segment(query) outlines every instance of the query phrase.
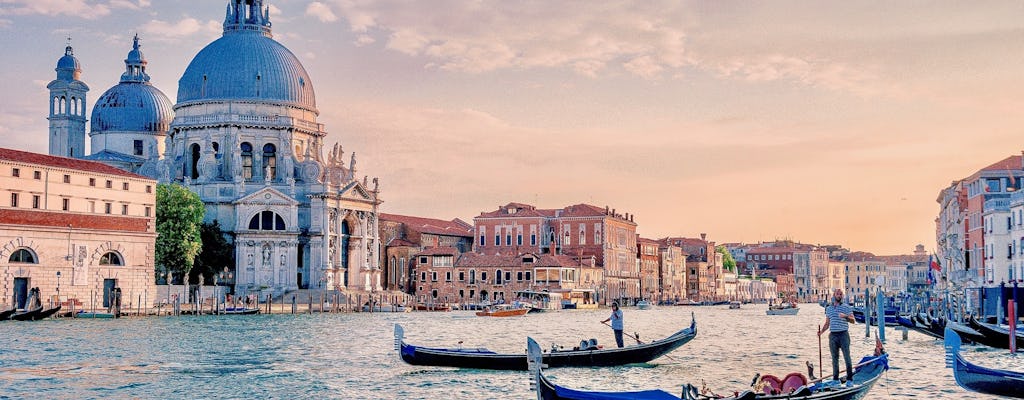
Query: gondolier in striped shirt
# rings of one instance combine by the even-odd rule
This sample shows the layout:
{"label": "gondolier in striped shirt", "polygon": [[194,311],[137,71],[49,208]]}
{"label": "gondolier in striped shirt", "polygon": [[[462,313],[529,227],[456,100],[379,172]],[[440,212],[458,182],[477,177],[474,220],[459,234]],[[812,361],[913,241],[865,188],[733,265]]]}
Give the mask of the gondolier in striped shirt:
{"label": "gondolier in striped shirt", "polygon": [[850,347],[849,324],[855,322],[851,307],[847,304],[843,302],[843,293],[842,289],[836,289],[833,296],[832,302],[825,310],[826,319],[824,324],[818,334],[820,337],[827,329],[830,333],[829,338],[829,345],[832,361],[833,380],[839,380],[838,355],[840,349],[843,353],[846,369],[846,382],[852,381],[853,370],[850,352]]}

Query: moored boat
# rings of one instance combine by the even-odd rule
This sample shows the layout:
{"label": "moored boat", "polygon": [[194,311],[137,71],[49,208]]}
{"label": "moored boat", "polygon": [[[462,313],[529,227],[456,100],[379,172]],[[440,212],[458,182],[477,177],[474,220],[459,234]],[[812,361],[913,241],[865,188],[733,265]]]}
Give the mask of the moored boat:
{"label": "moored boat", "polygon": [[640,310],[647,310],[652,308],[653,304],[649,301],[645,299],[641,300],[636,303],[636,307]]}
{"label": "moored boat", "polygon": [[[689,384],[685,385],[680,397],[659,389],[627,392],[608,392],[588,391],[572,389],[555,384],[544,375],[542,369],[545,365],[542,360],[543,354],[539,346],[532,338],[528,338],[528,349],[531,384],[536,391],[538,400],[708,400],[712,399],[773,400],[792,399],[815,400],[853,400],[863,398],[884,371],[888,369],[888,358],[886,354],[866,357],[858,363],[852,381],[847,384],[831,381],[818,380],[809,382],[799,374],[789,374],[786,379],[779,380],[780,387],[770,384],[768,380],[759,377],[755,379],[754,389],[736,393],[732,398],[703,393],[694,386]],[[785,382],[800,382],[790,383],[787,387]]]}
{"label": "moored boat", "polygon": [[[598,346],[596,339],[581,341],[580,345],[571,349],[555,348],[543,355],[544,362],[552,367],[579,367],[612,366],[636,363],[645,363],[667,354],[689,342],[696,336],[696,319],[692,316],[691,323],[688,327],[661,339],[622,348]],[[404,342],[404,329],[396,323],[395,328],[395,347],[400,358],[407,363],[414,365],[507,370],[527,370],[527,357],[524,352],[515,354],[499,353],[483,348],[433,348],[411,345]]]}
{"label": "moored boat", "polygon": [[[967,324],[986,338],[981,343],[991,347],[1009,349],[1010,339],[1010,332],[1008,328],[997,325],[979,321],[972,316],[968,318]],[[1024,348],[1024,333],[1020,332],[1015,332],[1016,348]]]}
{"label": "moored boat", "polygon": [[729,302],[729,304],[728,308],[731,309],[740,309],[741,307],[741,303],[738,301],[731,301],[733,302]]}
{"label": "moored boat", "polygon": [[102,312],[88,312],[83,310],[78,312],[71,315],[71,317],[78,318],[83,318],[106,319],[112,319],[120,317],[114,313]]}
{"label": "moored boat", "polygon": [[260,313],[260,309],[252,307],[227,307],[219,313],[229,315],[251,315]]}
{"label": "moored boat", "polygon": [[25,321],[33,321],[47,318],[57,313],[62,308],[59,305],[50,309],[39,308],[32,310],[15,313],[10,318],[14,320]]}
{"label": "moored boat", "polygon": [[17,310],[13,308],[8,310],[2,311],[0,311],[0,321],[6,320],[10,318]]}
{"label": "moored boat", "polygon": [[444,312],[451,311],[451,307],[445,304],[429,304],[419,303],[414,306],[414,311],[439,311]]}
{"label": "moored boat", "polygon": [[953,330],[948,328],[944,331],[945,335],[944,344],[946,355],[946,367],[953,369],[954,378],[958,385],[965,389],[980,393],[1001,396],[1024,398],[1024,372],[994,369],[978,366],[967,361],[961,356],[959,351],[961,343],[960,336]]}

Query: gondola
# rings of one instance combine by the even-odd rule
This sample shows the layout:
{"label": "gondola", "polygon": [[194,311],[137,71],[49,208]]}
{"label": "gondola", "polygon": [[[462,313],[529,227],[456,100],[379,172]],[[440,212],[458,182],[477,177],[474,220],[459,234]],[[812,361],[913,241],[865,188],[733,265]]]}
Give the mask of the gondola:
{"label": "gondola", "polygon": [[897,321],[900,325],[908,328],[912,330],[934,338],[940,339],[944,338],[942,332],[945,328],[945,324],[940,320],[931,320],[930,322],[917,315],[907,317],[901,316],[897,316]]}
{"label": "gondola", "polygon": [[628,392],[604,392],[575,390],[560,386],[547,379],[542,372],[543,365],[541,361],[542,353],[540,348],[532,338],[528,338],[528,353],[530,357],[530,373],[532,388],[536,390],[538,400],[701,400],[722,399],[745,400],[777,400],[790,399],[813,400],[853,400],[863,398],[881,375],[888,367],[888,355],[866,357],[858,363],[850,386],[834,381],[814,381],[793,387],[791,391],[775,394],[770,386],[761,387],[759,391],[746,390],[731,397],[721,397],[711,393],[703,393],[690,384],[685,385],[679,397],[660,389]]}
{"label": "gondola", "polygon": [[[968,318],[967,324],[985,337],[985,340],[978,342],[989,346],[1004,349],[1009,349],[1009,329],[1000,326],[979,321],[972,316]],[[1015,335],[1016,345],[1017,348],[1024,348],[1024,333],[1017,332]]]}
{"label": "gondola", "polygon": [[964,360],[959,351],[961,341],[959,335],[951,329],[946,329],[944,346],[946,354],[946,367],[953,369],[954,378],[958,385],[967,390],[991,395],[1024,398],[1024,373],[1014,371],[991,369],[975,365]]}
{"label": "gondola", "polygon": [[13,307],[12,309],[4,311],[0,311],[0,321],[6,320],[10,318],[17,310]]}
{"label": "gondola", "polygon": [[[598,348],[596,339],[581,341],[580,346],[569,349],[556,348],[543,354],[544,362],[552,367],[577,367],[614,366],[635,363],[645,363],[667,354],[692,340],[696,334],[695,317],[691,322],[690,326],[662,339],[621,348],[611,347]],[[395,324],[395,348],[403,361],[413,365],[505,370],[527,370],[527,357],[525,353],[511,354],[501,354],[482,348],[431,348],[411,345],[404,342],[404,331],[400,325]]]}
{"label": "gondola", "polygon": [[24,321],[32,321],[44,319],[49,317],[55,314],[61,309],[60,305],[49,309],[39,308],[34,310],[21,312],[22,313],[16,313],[11,316],[11,319],[15,320]]}
{"label": "gondola", "polygon": [[260,309],[251,307],[227,307],[219,313],[221,314],[228,315],[251,315],[260,313]]}
{"label": "gondola", "polygon": [[[894,326],[898,325],[897,318],[899,314],[897,309],[891,308],[887,308],[884,310],[885,314],[884,321],[887,326]],[[865,312],[863,308],[859,307],[854,307],[852,310],[857,323],[865,323]],[[877,315],[873,315],[871,318],[871,325],[877,326]]]}
{"label": "gondola", "polygon": [[800,309],[796,304],[787,302],[788,303],[782,303],[778,305],[770,305],[765,315],[797,315]]}

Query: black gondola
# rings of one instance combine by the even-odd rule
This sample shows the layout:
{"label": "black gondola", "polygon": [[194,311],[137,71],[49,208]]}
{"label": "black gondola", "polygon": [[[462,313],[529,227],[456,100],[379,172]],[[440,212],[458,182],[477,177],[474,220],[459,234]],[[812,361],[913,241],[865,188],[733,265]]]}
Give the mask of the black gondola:
{"label": "black gondola", "polygon": [[833,381],[816,381],[795,388],[790,392],[775,394],[767,394],[768,388],[762,388],[762,393],[748,390],[731,397],[719,397],[712,394],[702,394],[692,385],[685,385],[680,397],[659,389],[627,392],[604,392],[575,390],[560,386],[547,379],[542,372],[541,351],[536,342],[528,337],[528,352],[530,359],[531,386],[536,390],[538,400],[699,400],[722,399],[745,400],[774,400],[790,399],[813,400],[854,400],[863,398],[888,366],[888,355],[866,357],[859,363],[849,386]]}
{"label": "black gondola", "polygon": [[6,320],[10,318],[17,310],[14,308],[4,311],[0,311],[0,321]]}
{"label": "black gondola", "polygon": [[951,329],[946,329],[944,346],[946,354],[946,366],[953,369],[954,378],[958,385],[965,389],[976,392],[1000,396],[1024,398],[1024,373],[1014,371],[991,369],[975,365],[964,360],[959,351],[961,343],[959,335]]}
{"label": "black gondola", "polygon": [[[987,346],[1005,349],[1009,349],[1009,330],[1000,326],[979,321],[972,316],[968,318],[967,322],[969,326],[977,331],[986,339],[978,342]],[[1015,339],[1017,348],[1024,348],[1024,333],[1015,333]]]}
{"label": "black gondola", "polygon": [[[662,339],[621,348],[598,348],[595,340],[581,342],[579,347],[563,350],[557,348],[543,354],[544,362],[552,367],[575,367],[614,366],[635,363],[645,363],[667,354],[692,340],[696,334],[696,322],[693,316],[690,326]],[[404,342],[404,331],[400,325],[395,324],[395,348],[404,362],[414,365],[505,370],[527,370],[528,362],[526,353],[512,354],[501,354],[482,348],[431,348],[411,345]]]}
{"label": "black gondola", "polygon": [[32,321],[44,319],[49,317],[55,314],[62,308],[59,304],[58,306],[48,309],[39,308],[34,310],[16,313],[11,316],[11,319],[15,320],[24,321]]}
{"label": "black gondola", "polygon": [[900,325],[908,328],[912,330],[937,339],[943,339],[943,331],[945,328],[945,324],[943,320],[933,319],[930,320],[920,315],[915,315],[908,317],[898,316],[897,321]]}

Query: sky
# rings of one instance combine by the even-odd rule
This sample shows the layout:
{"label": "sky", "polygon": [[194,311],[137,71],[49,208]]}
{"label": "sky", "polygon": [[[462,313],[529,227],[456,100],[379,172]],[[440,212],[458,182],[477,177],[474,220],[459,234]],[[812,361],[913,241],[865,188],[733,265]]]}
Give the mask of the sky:
{"label": "sky", "polygon": [[[1024,148],[1024,2],[1017,1],[737,1],[269,0],[274,38],[296,54],[312,78],[329,149],[335,141],[358,154],[360,173],[381,179],[382,212],[472,222],[473,217],[514,201],[549,209],[584,203],[635,215],[639,235],[655,239],[668,236],[706,237],[719,243],[790,239],[809,244],[833,244],[877,254],[909,254],[917,243],[934,250],[939,190]],[[139,35],[152,83],[175,102],[178,81],[194,54],[220,36],[227,0],[0,0],[0,83],[0,147],[47,153],[47,89],[69,36],[89,87],[88,111],[104,91],[118,82],[133,35]]]}

